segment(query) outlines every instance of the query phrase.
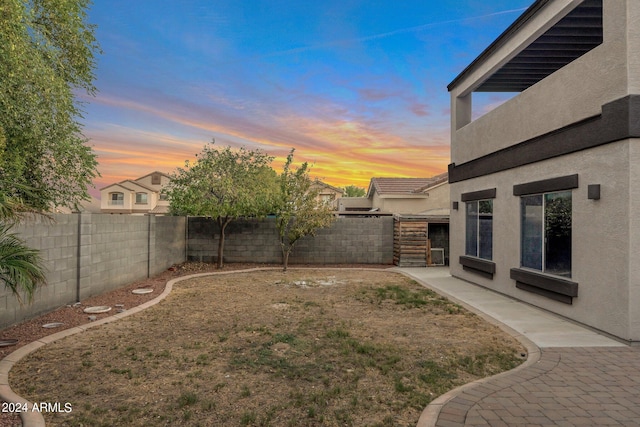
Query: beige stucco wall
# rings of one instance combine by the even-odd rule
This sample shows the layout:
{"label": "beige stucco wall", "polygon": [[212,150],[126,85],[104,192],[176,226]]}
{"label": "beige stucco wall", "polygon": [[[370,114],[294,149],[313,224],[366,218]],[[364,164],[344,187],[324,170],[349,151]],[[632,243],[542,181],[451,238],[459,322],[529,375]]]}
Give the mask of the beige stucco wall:
{"label": "beige stucco wall", "polygon": [[[460,194],[496,187],[497,194],[494,203],[493,258],[497,269],[492,281],[464,270],[457,260],[464,253],[464,203],[460,203],[459,211],[452,210],[450,220],[451,273],[455,275],[541,307],[630,341],[640,341],[640,206],[640,138],[621,141],[450,185],[452,201],[461,201]],[[482,117],[456,130],[456,110],[452,108],[452,162],[457,165],[600,113],[601,105],[631,94],[640,94],[640,0],[604,0],[603,8],[604,40],[603,44]],[[520,198],[513,195],[513,185],[578,173],[580,186],[572,191],[572,280],[578,283],[578,295],[570,306],[517,288],[510,276],[510,268],[520,267]],[[452,90],[452,107],[460,107],[464,115],[465,100],[459,103],[457,96],[466,96],[476,83],[470,78]],[[601,184],[601,200],[595,201],[587,199],[588,184]],[[569,4],[570,0],[556,0],[546,3],[558,10]],[[523,26],[524,33],[533,34],[532,25],[540,27],[539,18]],[[492,66],[487,63],[484,72]]]}
{"label": "beige stucco wall", "polygon": [[428,197],[425,210],[444,209],[450,209],[450,192],[448,183],[444,183],[428,190]]}
{"label": "beige stucco wall", "polygon": [[[570,155],[475,179],[451,184],[451,199],[460,201],[460,194],[495,187],[493,241],[493,260],[497,266],[493,281],[463,270],[457,259],[464,254],[465,230],[465,205],[461,202],[458,210],[451,210],[450,225],[451,274],[474,282],[626,339],[640,340],[639,327],[632,334],[629,329],[629,284],[633,295],[638,295],[640,291],[638,280],[630,280],[629,256],[637,257],[640,245],[629,237],[629,210],[635,203],[640,210],[638,196],[630,193],[630,176],[629,165],[640,162],[640,150],[635,148],[640,141],[623,141]],[[573,174],[579,174],[579,188],[572,190],[572,280],[579,283],[578,295],[570,305],[517,289],[510,275],[510,268],[520,267],[520,197],[513,195],[513,185]],[[587,199],[588,184],[601,184],[601,199],[597,201]],[[640,186],[640,168],[633,166],[637,180]],[[632,277],[640,278],[640,267],[631,272]],[[631,227],[640,233],[640,219]],[[630,251],[630,244],[636,252]]]}
{"label": "beige stucco wall", "polygon": [[[101,212],[110,211],[117,211],[126,210],[128,211],[132,209],[135,198],[135,192],[128,188],[125,188],[119,185],[114,185],[101,190]],[[117,192],[123,193],[123,205],[110,205],[110,194]]]}
{"label": "beige stucco wall", "polygon": [[152,175],[148,175],[137,180],[135,181],[139,182],[147,187],[152,188],[158,191],[165,186],[170,182],[169,178],[161,174],[160,177],[160,185],[156,185],[152,184]]}
{"label": "beige stucco wall", "polygon": [[[119,184],[113,185],[101,190],[101,213],[116,213],[120,212],[129,213],[146,213],[153,209],[158,205],[169,205],[169,201],[160,201],[158,192],[169,183],[169,178],[161,175],[161,185],[151,185],[152,177],[150,175],[135,181],[127,181],[124,186]],[[124,195],[123,205],[110,205],[110,194],[115,192],[122,192]],[[147,193],[147,203],[136,203],[136,193]]]}
{"label": "beige stucco wall", "polygon": [[627,34],[627,43],[626,43],[628,63],[628,93],[640,93],[640,55],[637,54],[640,52],[640,2],[636,1],[627,1],[627,20],[628,24],[626,28]]}
{"label": "beige stucco wall", "polygon": [[[636,139],[630,142],[629,147],[629,202],[627,206],[621,205],[621,208],[628,208],[625,213],[628,217],[629,226],[628,231],[629,238],[626,242],[626,251],[628,255],[628,278],[629,288],[627,297],[630,310],[629,321],[630,329],[635,340],[640,340],[640,296],[640,140]],[[611,227],[615,227],[614,223]]]}
{"label": "beige stucco wall", "polygon": [[[620,98],[627,94],[627,66],[626,19],[628,6],[635,25],[630,31],[635,34],[639,31],[640,1],[605,0],[603,7],[603,27],[604,39],[602,44],[490,112],[456,131],[456,116],[459,112],[458,97],[465,95],[481,81],[474,80],[486,75],[497,65],[490,61],[470,76],[462,81],[451,91],[452,107],[452,139],[451,162],[460,164],[476,158],[592,116],[599,114],[603,104]],[[573,2],[568,0],[557,0],[547,4],[542,13],[523,27],[522,34],[497,53],[495,61],[508,58],[510,49],[516,49],[524,41],[536,37],[549,27],[547,20],[556,21],[569,11]],[[640,60],[637,54],[640,50],[640,38],[629,47],[637,50],[628,53],[633,59],[636,73],[629,84],[640,88]]]}
{"label": "beige stucco wall", "polygon": [[383,212],[398,214],[415,214],[426,210],[427,200],[425,197],[415,198],[411,199],[406,197],[398,198],[390,197],[388,196],[384,197],[374,194],[372,201],[372,208],[378,208]]}
{"label": "beige stucco wall", "polygon": [[449,208],[449,193],[448,183],[444,183],[428,190],[427,194],[413,195],[388,195],[380,196],[376,191],[370,200],[372,208],[378,208],[383,212],[387,212],[397,214],[416,214],[435,209],[444,209]]}

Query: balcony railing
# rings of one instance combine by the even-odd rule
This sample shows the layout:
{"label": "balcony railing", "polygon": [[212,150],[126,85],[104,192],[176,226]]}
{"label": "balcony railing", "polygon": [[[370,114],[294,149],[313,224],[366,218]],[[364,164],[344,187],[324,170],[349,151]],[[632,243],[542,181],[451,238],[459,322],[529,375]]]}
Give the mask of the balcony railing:
{"label": "balcony railing", "polygon": [[108,203],[109,206],[117,206],[115,205],[123,206],[124,204],[124,200],[109,200]]}

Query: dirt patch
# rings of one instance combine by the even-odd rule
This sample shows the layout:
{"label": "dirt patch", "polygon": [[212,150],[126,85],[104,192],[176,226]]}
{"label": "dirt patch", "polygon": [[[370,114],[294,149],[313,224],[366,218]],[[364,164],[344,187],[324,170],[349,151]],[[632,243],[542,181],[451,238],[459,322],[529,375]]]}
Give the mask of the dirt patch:
{"label": "dirt patch", "polygon": [[461,384],[514,367],[521,362],[522,345],[492,325],[401,275],[379,271],[317,270],[292,270],[285,274],[279,271],[245,273],[198,278],[179,283],[163,302],[134,316],[65,339],[42,348],[18,363],[10,373],[11,387],[30,401],[69,404],[73,411],[44,414],[48,425],[136,426],[159,425],[394,425],[415,425],[423,408],[435,397]]}

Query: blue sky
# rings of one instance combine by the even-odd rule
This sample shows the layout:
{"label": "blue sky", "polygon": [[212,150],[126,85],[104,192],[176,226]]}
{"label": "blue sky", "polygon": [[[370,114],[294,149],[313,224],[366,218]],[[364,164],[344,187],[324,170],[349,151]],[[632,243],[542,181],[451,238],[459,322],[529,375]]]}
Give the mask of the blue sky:
{"label": "blue sky", "polygon": [[[85,98],[84,131],[98,156],[100,177],[95,183],[97,189],[119,180],[138,177],[155,170],[171,172],[195,156],[209,140],[216,139],[216,144],[259,148],[276,157],[273,167],[278,170],[290,148],[296,148],[296,160],[313,163],[312,174],[336,186],[354,184],[365,188],[373,176],[426,177],[445,171],[449,160],[449,95],[445,86],[523,12],[534,0],[507,0],[373,1],[350,0],[298,1],[262,0],[95,0],[88,14],[104,54],[98,56],[96,85],[99,92],[95,98]],[[499,94],[473,98],[478,112],[506,98]]]}

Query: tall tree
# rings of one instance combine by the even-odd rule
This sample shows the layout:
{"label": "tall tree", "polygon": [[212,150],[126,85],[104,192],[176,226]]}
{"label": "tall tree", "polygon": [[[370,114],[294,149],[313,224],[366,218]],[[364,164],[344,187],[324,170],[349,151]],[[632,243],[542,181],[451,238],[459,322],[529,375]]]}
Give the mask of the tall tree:
{"label": "tall tree", "polygon": [[344,186],[345,196],[348,197],[364,197],[366,193],[365,189],[354,185],[349,185],[345,187]]}
{"label": "tall tree", "polygon": [[331,206],[320,200],[318,196],[318,186],[315,190],[313,186],[314,181],[310,178],[308,162],[303,163],[300,167],[292,168],[294,149],[292,149],[284,165],[280,180],[280,200],[276,217],[276,222],[283,259],[283,271],[287,270],[289,257],[296,243],[305,236],[315,236],[318,229],[329,226],[335,218]]}
{"label": "tall tree", "polygon": [[[53,205],[72,207],[88,198],[87,187],[98,173],[95,156],[87,145],[78,120],[81,116],[81,104],[73,95],[82,91],[90,95],[95,93],[94,81],[95,55],[100,51],[94,35],[94,27],[86,22],[90,0],[1,0],[0,6],[0,179],[7,183],[3,190],[8,195],[22,199],[25,204],[45,211]],[[21,190],[29,186],[37,191],[25,193]]]}
{"label": "tall tree", "polygon": [[231,221],[240,217],[262,217],[274,212],[277,192],[277,175],[270,165],[274,158],[259,150],[249,150],[243,147],[235,151],[228,146],[218,150],[212,142],[204,147],[193,165],[188,160],[183,168],[179,168],[171,177],[166,193],[170,200],[170,212],[175,215],[191,215],[213,217],[216,221],[220,231],[217,261],[218,269],[223,267],[225,237],[225,229]]}

